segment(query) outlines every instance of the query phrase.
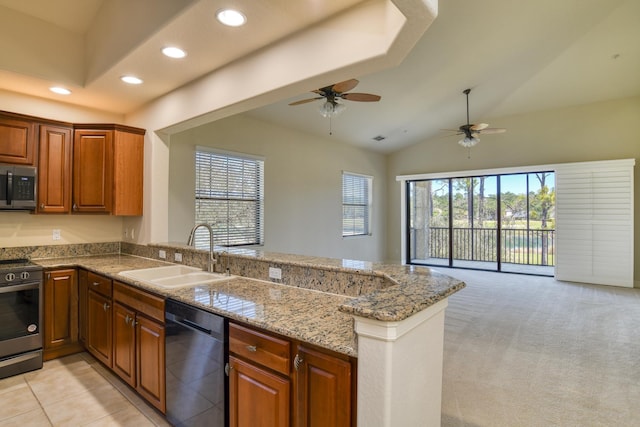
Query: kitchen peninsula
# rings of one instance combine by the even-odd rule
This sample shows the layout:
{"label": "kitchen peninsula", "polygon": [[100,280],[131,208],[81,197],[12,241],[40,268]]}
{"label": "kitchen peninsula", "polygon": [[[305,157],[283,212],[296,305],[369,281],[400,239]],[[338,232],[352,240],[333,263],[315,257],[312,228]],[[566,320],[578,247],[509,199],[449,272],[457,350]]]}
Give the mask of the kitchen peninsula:
{"label": "kitchen peninsula", "polygon": [[[352,357],[357,359],[357,424],[363,426],[422,425],[440,425],[444,319],[447,297],[464,287],[464,283],[427,268],[269,253],[251,250],[216,251],[218,267],[229,269],[234,278],[204,286],[199,285],[171,290],[161,289],[120,276],[121,271],[165,265],[180,253],[184,264],[200,267],[206,265],[208,253],[185,246],[168,244],[137,245],[125,243],[113,243],[101,248],[103,252],[83,257],[82,249],[69,253],[45,253],[40,248],[31,254],[25,247],[19,255],[27,255],[45,268],[79,267],[212,312],[243,323]],[[281,269],[282,274],[278,284],[269,279],[269,267]],[[166,258],[162,261],[157,254],[162,252]],[[22,248],[7,248],[12,251],[20,252]]]}

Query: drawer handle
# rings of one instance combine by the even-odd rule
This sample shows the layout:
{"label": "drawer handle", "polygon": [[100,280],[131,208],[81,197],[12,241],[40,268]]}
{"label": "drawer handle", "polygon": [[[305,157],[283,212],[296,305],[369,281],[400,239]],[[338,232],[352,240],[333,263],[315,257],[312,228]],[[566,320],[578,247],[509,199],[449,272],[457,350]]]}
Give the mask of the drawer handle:
{"label": "drawer handle", "polygon": [[93,282],[92,285],[94,286],[98,286],[101,284],[98,282]]}
{"label": "drawer handle", "polygon": [[298,354],[296,354],[294,360],[294,367],[297,372],[304,361],[303,357]]}
{"label": "drawer handle", "polygon": [[257,347],[253,345],[250,345],[246,347],[249,352],[257,352]]}

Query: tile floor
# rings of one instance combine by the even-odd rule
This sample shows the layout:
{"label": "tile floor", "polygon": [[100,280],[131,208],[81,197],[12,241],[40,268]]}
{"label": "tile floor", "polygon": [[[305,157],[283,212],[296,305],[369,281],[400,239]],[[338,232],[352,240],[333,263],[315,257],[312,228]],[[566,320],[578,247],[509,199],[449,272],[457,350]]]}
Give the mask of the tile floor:
{"label": "tile floor", "polygon": [[0,380],[0,426],[38,427],[45,426],[133,426],[137,427],[156,426],[170,426],[163,417],[140,398],[127,386],[85,352],[46,362],[43,369]]}

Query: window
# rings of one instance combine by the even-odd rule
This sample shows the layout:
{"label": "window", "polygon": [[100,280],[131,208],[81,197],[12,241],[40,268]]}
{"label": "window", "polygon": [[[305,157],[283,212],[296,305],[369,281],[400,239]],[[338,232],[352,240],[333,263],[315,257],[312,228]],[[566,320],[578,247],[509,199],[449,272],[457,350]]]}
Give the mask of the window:
{"label": "window", "polygon": [[[214,231],[214,244],[225,246],[256,245],[263,243],[263,198],[264,160],[246,155],[219,152],[198,146],[196,151],[195,164],[196,183],[195,188],[195,223],[208,223]],[[209,237],[206,228],[199,228],[195,238],[195,247],[201,249],[209,249]]]}
{"label": "window", "polygon": [[368,176],[343,172],[342,179],[343,209],[343,237],[365,235],[370,235],[372,188],[372,177]]}

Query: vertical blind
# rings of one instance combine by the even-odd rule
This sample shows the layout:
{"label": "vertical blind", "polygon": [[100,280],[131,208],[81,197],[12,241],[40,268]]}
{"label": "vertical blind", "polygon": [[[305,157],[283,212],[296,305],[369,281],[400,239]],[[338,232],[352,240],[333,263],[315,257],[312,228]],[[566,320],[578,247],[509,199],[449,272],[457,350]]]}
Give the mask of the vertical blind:
{"label": "vertical blind", "polygon": [[[263,190],[264,160],[200,150],[196,150],[195,169],[196,173],[195,224],[208,223],[214,230],[214,245],[232,246],[263,244]],[[201,227],[196,234],[195,239],[196,248],[209,249],[209,238],[207,230]]]}
{"label": "vertical blind", "polygon": [[342,176],[343,212],[343,236],[370,235],[371,198],[372,190],[372,177],[344,172]]}

